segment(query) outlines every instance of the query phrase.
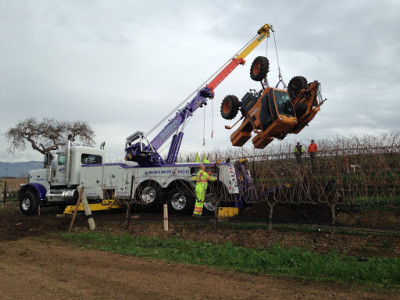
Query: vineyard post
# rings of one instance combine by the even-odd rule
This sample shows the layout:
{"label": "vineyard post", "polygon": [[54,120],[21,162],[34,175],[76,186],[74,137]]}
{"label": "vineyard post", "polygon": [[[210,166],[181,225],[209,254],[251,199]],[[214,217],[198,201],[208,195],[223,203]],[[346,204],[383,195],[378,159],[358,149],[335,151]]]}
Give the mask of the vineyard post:
{"label": "vineyard post", "polygon": [[130,223],[130,216],[131,206],[133,199],[133,185],[135,177],[133,175],[131,178],[130,195],[126,210],[126,216],[125,214],[126,223],[126,227],[129,231]]}
{"label": "vineyard post", "polygon": [[79,196],[77,201],[76,204],[73,215],[68,231],[69,234],[74,224],[75,219],[78,211],[79,206],[81,202],[82,197],[84,190],[83,192],[83,188],[82,188],[79,193]]}
{"label": "vineyard post", "polygon": [[4,208],[6,206],[7,190],[7,182],[8,181],[4,180],[4,184],[3,199],[3,204]]}
{"label": "vineyard post", "polygon": [[165,203],[163,205],[163,217],[164,223],[163,221],[164,227],[164,231],[167,232],[168,232],[168,205],[169,204]]}
{"label": "vineyard post", "polygon": [[[216,195],[216,199],[214,215],[215,219],[214,224],[214,229],[216,233],[218,230],[218,213],[220,201],[220,198],[222,193],[221,189],[218,189]],[[216,163],[215,168],[217,175],[217,182],[220,182],[220,175],[218,166]]]}
{"label": "vineyard post", "polygon": [[269,217],[269,225],[268,230],[269,232],[272,231],[272,226],[273,210],[274,206],[276,203],[277,202],[273,202],[271,205],[268,200],[267,202],[270,208]]}

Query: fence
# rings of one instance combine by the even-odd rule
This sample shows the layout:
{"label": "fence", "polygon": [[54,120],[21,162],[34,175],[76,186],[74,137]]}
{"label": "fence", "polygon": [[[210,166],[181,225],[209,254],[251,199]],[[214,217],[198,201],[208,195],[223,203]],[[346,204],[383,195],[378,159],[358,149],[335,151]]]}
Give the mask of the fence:
{"label": "fence", "polygon": [[[348,205],[375,206],[380,205],[391,206],[400,204],[400,137],[398,133],[375,136],[324,139],[318,142],[319,152],[313,165],[305,153],[301,165],[296,164],[294,154],[292,150],[294,146],[283,142],[277,146],[259,150],[237,149],[225,151],[216,151],[206,154],[209,160],[219,160],[224,161],[228,159],[234,160],[244,157],[248,159],[248,166],[253,176],[255,197],[250,201],[254,204],[262,203],[268,207],[267,214],[271,223],[275,204],[322,204],[330,208],[333,223],[335,223],[335,211],[338,205]],[[194,158],[195,153],[188,153],[180,158],[183,162]]]}

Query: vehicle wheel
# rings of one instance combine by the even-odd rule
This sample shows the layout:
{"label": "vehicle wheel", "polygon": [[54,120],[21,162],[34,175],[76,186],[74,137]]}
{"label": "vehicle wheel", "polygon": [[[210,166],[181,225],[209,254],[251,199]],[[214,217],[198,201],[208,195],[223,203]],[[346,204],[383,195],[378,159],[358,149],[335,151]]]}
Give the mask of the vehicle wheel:
{"label": "vehicle wheel", "polygon": [[142,205],[152,205],[156,203],[157,203],[160,198],[160,188],[153,182],[145,182],[140,185],[136,192],[136,195],[138,203]]}
{"label": "vehicle wheel", "polygon": [[269,70],[269,60],[265,57],[261,56],[257,56],[254,60],[251,66],[250,73],[250,77],[255,81],[261,81],[265,79]]}
{"label": "vehicle wheel", "polygon": [[39,202],[36,193],[28,190],[24,193],[20,199],[20,209],[23,214],[28,215],[32,215],[37,213],[38,211]]}
{"label": "vehicle wheel", "polygon": [[307,106],[303,103],[298,103],[295,108],[296,116],[298,118],[305,114],[307,110]]}
{"label": "vehicle wheel", "polygon": [[168,202],[169,210],[173,213],[177,213],[181,214],[192,213],[194,208],[195,199],[194,195],[190,195],[189,193],[185,193],[185,192],[181,190],[183,189],[175,188],[169,193],[170,196]]}
{"label": "vehicle wheel", "polygon": [[204,203],[203,207],[204,209],[203,214],[211,214],[215,212],[216,205],[215,204],[213,201],[207,201],[207,199]]}
{"label": "vehicle wheel", "polygon": [[288,85],[288,91],[292,101],[297,97],[302,89],[306,89],[307,87],[307,81],[305,77],[301,76],[296,76],[291,79]]}
{"label": "vehicle wheel", "polygon": [[230,120],[234,118],[237,114],[239,109],[240,104],[238,99],[236,96],[232,95],[227,95],[223,100],[221,106],[221,116],[225,119]]}
{"label": "vehicle wheel", "polygon": [[209,185],[209,186],[206,193],[205,200],[203,207],[203,214],[206,215],[214,214],[216,208],[217,196],[216,197],[215,191],[213,187]]}

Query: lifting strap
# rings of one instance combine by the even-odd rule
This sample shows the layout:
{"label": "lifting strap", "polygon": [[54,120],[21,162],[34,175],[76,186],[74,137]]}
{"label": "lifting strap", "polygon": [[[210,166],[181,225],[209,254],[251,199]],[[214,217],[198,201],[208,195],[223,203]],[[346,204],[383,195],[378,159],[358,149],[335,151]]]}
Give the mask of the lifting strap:
{"label": "lifting strap", "polygon": [[279,80],[276,86],[277,89],[280,83],[282,83],[285,89],[287,89],[287,85],[286,84],[283,80],[283,78],[281,72],[279,60],[278,53],[277,45],[275,37],[275,34],[273,30],[273,35],[275,47],[277,63],[278,67],[278,78]]}

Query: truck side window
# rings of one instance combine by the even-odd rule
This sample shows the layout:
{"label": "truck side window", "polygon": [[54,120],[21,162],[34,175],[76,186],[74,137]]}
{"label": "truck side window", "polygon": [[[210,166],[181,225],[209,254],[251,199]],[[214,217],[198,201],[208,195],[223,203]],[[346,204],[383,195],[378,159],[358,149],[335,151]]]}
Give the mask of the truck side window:
{"label": "truck side window", "polygon": [[101,164],[102,162],[102,156],[90,154],[82,154],[81,157],[81,163],[84,164]]}
{"label": "truck side window", "polygon": [[58,165],[59,166],[65,165],[65,155],[63,154],[59,154],[58,157],[58,161],[57,159]]}

